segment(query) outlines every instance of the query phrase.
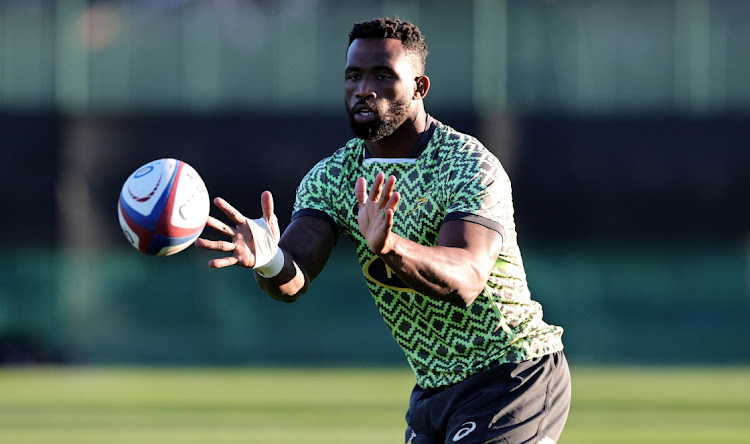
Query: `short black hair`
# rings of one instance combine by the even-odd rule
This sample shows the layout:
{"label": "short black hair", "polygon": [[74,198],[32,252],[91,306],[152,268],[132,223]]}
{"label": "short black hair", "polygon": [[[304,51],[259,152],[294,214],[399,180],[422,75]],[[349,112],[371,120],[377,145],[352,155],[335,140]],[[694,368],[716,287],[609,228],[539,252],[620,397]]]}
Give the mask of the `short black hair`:
{"label": "short black hair", "polygon": [[426,59],[428,52],[424,36],[417,26],[409,22],[395,16],[392,18],[379,18],[363,22],[356,22],[353,27],[349,35],[349,47],[355,39],[362,38],[390,38],[400,40],[409,54],[414,57],[415,69],[420,75],[424,74]]}

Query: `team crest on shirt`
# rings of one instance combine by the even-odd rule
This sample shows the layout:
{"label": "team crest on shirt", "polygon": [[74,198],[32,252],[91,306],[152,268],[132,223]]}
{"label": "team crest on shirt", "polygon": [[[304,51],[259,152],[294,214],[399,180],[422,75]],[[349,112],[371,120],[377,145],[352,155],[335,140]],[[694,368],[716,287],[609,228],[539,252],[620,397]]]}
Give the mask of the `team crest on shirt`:
{"label": "team crest on shirt", "polygon": [[366,279],[378,285],[395,291],[399,291],[417,293],[417,292],[408,286],[381,258],[377,256],[373,256],[364,266],[363,271]]}
{"label": "team crest on shirt", "polygon": [[406,214],[407,217],[416,211],[421,207],[427,205],[428,201],[428,197],[430,194],[431,190],[429,188],[425,195],[421,198],[417,199],[416,205],[409,211]]}

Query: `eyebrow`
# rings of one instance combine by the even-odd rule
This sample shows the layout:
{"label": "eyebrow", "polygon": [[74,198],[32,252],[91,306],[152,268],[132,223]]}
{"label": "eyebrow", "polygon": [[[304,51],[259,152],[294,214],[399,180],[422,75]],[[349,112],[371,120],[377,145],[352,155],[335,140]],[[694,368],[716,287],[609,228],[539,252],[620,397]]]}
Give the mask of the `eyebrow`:
{"label": "eyebrow", "polygon": [[[388,66],[384,65],[376,65],[369,68],[369,69],[377,71],[386,71],[390,73],[395,74],[396,72],[394,69]],[[361,71],[365,69],[357,66],[348,66],[345,68],[345,72],[354,71]]]}

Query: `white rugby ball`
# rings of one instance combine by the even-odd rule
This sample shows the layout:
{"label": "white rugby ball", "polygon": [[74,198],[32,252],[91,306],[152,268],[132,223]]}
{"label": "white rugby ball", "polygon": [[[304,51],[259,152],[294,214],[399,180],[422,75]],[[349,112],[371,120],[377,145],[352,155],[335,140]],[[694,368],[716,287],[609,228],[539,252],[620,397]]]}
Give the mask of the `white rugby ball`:
{"label": "white rugby ball", "polygon": [[204,229],[210,210],[209,196],[205,184],[195,169],[183,161],[172,158],[162,158],[148,163],[135,170],[125,181],[120,194],[118,206],[119,221],[126,238],[138,250],[148,255],[163,256],[175,254],[189,247]]}

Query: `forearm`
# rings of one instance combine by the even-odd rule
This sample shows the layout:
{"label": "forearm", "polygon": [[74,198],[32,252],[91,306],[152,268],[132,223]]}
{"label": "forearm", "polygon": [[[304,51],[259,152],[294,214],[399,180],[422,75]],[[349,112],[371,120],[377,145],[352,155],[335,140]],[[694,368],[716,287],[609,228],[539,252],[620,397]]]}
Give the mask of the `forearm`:
{"label": "forearm", "polygon": [[255,276],[258,286],[267,294],[274,299],[285,302],[293,302],[306,292],[309,285],[309,279],[302,271],[290,254],[284,253],[284,264],[279,274],[270,278],[264,277],[256,271]]}
{"label": "forearm", "polygon": [[477,261],[476,255],[463,248],[442,246],[427,247],[393,234],[390,251],[380,256],[389,268],[397,274],[405,283],[418,292],[432,298],[448,302],[455,305],[466,307],[470,305],[481,292],[488,278],[491,270],[485,266],[483,261]]}
{"label": "forearm", "polygon": [[279,274],[271,278],[265,278],[256,272],[256,280],[260,288],[272,298],[285,302],[294,302],[302,295],[307,292],[311,282],[317,277],[324,267],[335,244],[335,234],[328,223],[313,217],[300,217],[292,222],[280,239],[279,248],[284,253],[284,264]]}

